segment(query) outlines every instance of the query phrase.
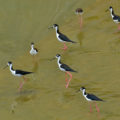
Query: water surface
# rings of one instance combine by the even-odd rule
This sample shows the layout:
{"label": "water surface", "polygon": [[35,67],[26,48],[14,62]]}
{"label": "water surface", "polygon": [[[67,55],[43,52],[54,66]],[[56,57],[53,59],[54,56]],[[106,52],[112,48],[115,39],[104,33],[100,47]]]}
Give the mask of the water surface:
{"label": "water surface", "polygon": [[[117,25],[113,22],[109,13],[104,11],[111,5],[119,15],[120,11],[119,7],[120,1],[118,0],[48,0],[26,0],[22,1],[14,0],[1,0],[0,3],[0,57],[1,55],[0,63],[1,71],[0,78],[0,118],[4,120],[41,120],[80,120],[78,119],[87,120],[99,119],[94,105],[92,114],[89,113],[89,104],[83,97],[81,93],[75,92],[82,86],[86,87],[88,92],[93,93],[106,101],[97,105],[100,107],[100,120],[120,120],[120,92],[119,94],[120,88],[119,86],[120,82],[120,32],[117,31]],[[60,53],[63,61],[69,65],[74,69],[78,71],[78,73],[73,73],[73,78],[68,89],[65,88],[65,73],[59,71],[56,61],[49,61],[58,53]],[[21,93],[17,91],[21,78],[18,78],[11,75],[9,69],[2,69],[10,59],[13,62],[14,68],[35,72],[35,73],[27,76],[28,80],[26,84],[25,84]],[[59,42],[56,39],[54,30],[48,30],[48,27],[55,23],[59,24],[60,30],[70,37],[73,40],[77,42],[77,44],[68,44],[68,51],[64,52],[60,49],[63,45]],[[74,14],[75,8],[82,7],[84,11],[83,17],[84,21],[83,29],[80,29],[79,24],[79,17]],[[29,55],[30,46],[30,42],[34,42],[36,47],[39,49],[39,53],[35,59]]]}

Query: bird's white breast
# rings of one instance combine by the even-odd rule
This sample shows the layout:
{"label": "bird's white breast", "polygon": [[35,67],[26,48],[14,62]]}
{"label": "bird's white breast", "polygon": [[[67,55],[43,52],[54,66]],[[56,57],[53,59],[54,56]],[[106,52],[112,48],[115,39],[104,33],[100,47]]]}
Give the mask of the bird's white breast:
{"label": "bird's white breast", "polygon": [[88,101],[92,101],[92,100],[87,98],[87,95],[84,95],[85,99]]}
{"label": "bird's white breast", "polygon": [[31,55],[36,55],[37,53],[38,52],[34,49],[31,49],[30,52]]}
{"label": "bird's white breast", "polygon": [[63,68],[59,67],[61,71],[65,71]]}
{"label": "bird's white breast", "polygon": [[61,64],[59,62],[58,64],[59,68],[61,71],[65,71],[62,67],[61,69]]}
{"label": "bird's white breast", "polygon": [[118,20],[112,20],[116,23],[120,23]]}
{"label": "bird's white breast", "polygon": [[15,76],[16,76],[15,71],[11,70],[11,73]]}
{"label": "bird's white breast", "polygon": [[21,77],[20,76],[22,75],[18,74],[15,74],[15,71],[13,70],[11,70],[11,73],[15,76]]}
{"label": "bird's white breast", "polygon": [[65,42],[59,38],[59,34],[57,33],[56,32],[56,36],[58,40],[58,41],[63,42]]}

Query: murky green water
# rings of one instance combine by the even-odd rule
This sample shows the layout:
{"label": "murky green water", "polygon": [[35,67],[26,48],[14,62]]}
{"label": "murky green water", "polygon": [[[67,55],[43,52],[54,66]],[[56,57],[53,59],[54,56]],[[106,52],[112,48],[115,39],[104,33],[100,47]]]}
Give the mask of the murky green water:
{"label": "murky green water", "polygon": [[[107,102],[97,103],[100,108],[100,115],[99,119],[104,120],[120,120],[120,86],[120,32],[117,31],[117,25],[112,20],[110,14],[105,11],[111,4],[117,13],[120,14],[120,10],[119,6],[120,2],[119,0],[52,0],[26,0],[22,1],[18,0],[0,0],[0,64],[0,113],[0,119],[5,120],[76,120],[93,120],[98,119],[98,116],[94,106],[94,110],[92,114],[89,114],[89,103],[83,98],[82,94],[75,92],[82,86],[86,86],[87,91],[95,94]],[[56,61],[49,61],[59,52],[62,56],[62,60],[73,68],[79,72],[73,74],[73,78],[68,89],[65,88],[65,73],[61,72],[58,68]],[[27,76],[28,80],[24,86],[22,92],[18,94],[17,90],[21,79],[11,75],[9,69],[2,69],[10,59],[13,63],[14,68],[17,68],[29,71],[34,71],[35,73]],[[79,42],[76,44],[68,44],[69,49],[65,52],[59,49],[64,45],[56,40],[55,31],[53,30],[48,30],[48,27],[55,23],[60,24],[60,30],[67,35],[73,40]],[[82,30],[80,31],[78,17],[74,13],[75,9],[81,6],[84,10],[83,20],[84,18],[84,25]],[[33,41],[40,52],[35,61],[33,59],[29,54],[30,44]]]}

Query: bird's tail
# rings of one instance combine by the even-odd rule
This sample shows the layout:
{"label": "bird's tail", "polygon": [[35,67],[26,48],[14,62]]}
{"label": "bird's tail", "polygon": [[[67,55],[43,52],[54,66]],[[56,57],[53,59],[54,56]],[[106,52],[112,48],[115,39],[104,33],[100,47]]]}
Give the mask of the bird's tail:
{"label": "bird's tail", "polygon": [[73,70],[70,72],[76,72],[77,74],[77,71]]}
{"label": "bird's tail", "polygon": [[76,43],[78,42],[72,41],[70,42],[75,43]]}
{"label": "bird's tail", "polygon": [[99,98],[99,100],[97,101],[105,102],[105,101]]}
{"label": "bird's tail", "polygon": [[34,72],[32,72],[25,72],[25,74],[30,74]]}
{"label": "bird's tail", "polygon": [[105,100],[101,100],[103,102],[107,102]]}

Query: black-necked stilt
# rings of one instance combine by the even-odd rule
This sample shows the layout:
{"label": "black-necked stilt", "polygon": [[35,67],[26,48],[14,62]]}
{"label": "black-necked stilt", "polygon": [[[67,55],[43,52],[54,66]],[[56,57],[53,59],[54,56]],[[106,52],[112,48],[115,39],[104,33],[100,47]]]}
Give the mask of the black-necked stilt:
{"label": "black-necked stilt", "polygon": [[83,9],[81,8],[77,8],[75,11],[76,14],[78,14],[82,15],[83,13]]}
{"label": "black-necked stilt", "polygon": [[[83,95],[87,101],[104,101],[93,94],[86,93],[86,89],[83,87],[81,87],[80,90],[82,91]],[[96,103],[95,102],[97,112],[99,112],[100,111]],[[90,103],[90,112],[92,112],[92,108]]]}
{"label": "black-necked stilt", "polygon": [[[61,58],[60,54],[57,54],[56,56],[59,69],[62,71],[66,72],[65,77],[66,83],[67,81],[66,87],[67,89],[69,85],[69,81],[70,82],[72,78],[72,74],[69,72],[78,72],[72,69],[67,65],[63,63],[59,60],[61,60]],[[68,81],[67,77],[67,73],[70,77],[70,79]]]}
{"label": "black-necked stilt", "polygon": [[34,56],[35,55],[39,52],[38,51],[35,47],[34,49],[34,43],[32,41],[31,46],[30,54]]}
{"label": "black-necked stilt", "polygon": [[53,26],[48,28],[54,28],[56,31],[56,36],[59,41],[64,43],[64,48],[61,49],[66,50],[67,48],[66,43],[65,45],[66,42],[77,43],[71,40],[65,35],[60,32],[59,31],[59,26],[57,24],[53,24]]}
{"label": "black-necked stilt", "polygon": [[24,83],[26,80],[26,78],[24,76],[25,75],[33,73],[34,72],[30,72],[19,70],[14,70],[13,67],[12,62],[9,61],[7,64],[7,66],[5,68],[8,66],[9,66],[11,72],[14,76],[18,76],[19,77],[23,76],[24,81],[24,82],[20,83],[19,90],[19,92],[22,88]]}
{"label": "black-necked stilt", "polygon": [[[114,12],[113,7],[110,6],[109,8],[111,16],[114,22],[118,24],[120,23],[120,16],[116,15]],[[120,30],[120,25],[118,25],[118,30]]]}
{"label": "black-necked stilt", "polygon": [[79,8],[78,7],[75,11],[75,14],[79,15],[80,19],[79,17],[80,21],[79,19],[80,23],[80,28],[82,28],[83,22],[82,16],[83,14],[83,9]]}

